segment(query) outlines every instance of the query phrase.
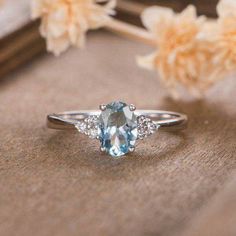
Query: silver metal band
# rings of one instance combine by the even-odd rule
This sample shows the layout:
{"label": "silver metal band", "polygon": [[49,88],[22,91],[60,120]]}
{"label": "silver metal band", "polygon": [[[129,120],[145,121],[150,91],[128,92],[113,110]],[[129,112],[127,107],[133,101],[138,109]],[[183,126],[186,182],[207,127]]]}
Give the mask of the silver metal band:
{"label": "silver metal band", "polygon": [[[134,113],[138,116],[143,115],[150,118],[155,124],[160,126],[159,130],[169,131],[173,131],[183,129],[186,127],[187,123],[187,116],[183,114],[175,112],[168,111],[154,110],[134,110],[136,111]],[[55,114],[51,114],[47,116],[47,124],[48,128],[64,130],[67,129],[76,129],[75,125],[79,122],[77,121],[82,121],[86,118],[90,116],[96,115],[96,116],[100,115],[101,111],[99,110],[80,110],[78,111],[72,111]]]}

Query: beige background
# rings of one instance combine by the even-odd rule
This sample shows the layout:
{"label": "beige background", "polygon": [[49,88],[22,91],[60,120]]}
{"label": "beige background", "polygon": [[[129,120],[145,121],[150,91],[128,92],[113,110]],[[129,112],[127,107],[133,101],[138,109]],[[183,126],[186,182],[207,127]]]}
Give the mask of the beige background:
{"label": "beige background", "polygon": [[[71,50],[60,57],[46,56],[31,63],[28,66],[0,81],[0,112],[1,116],[0,139],[0,235],[8,236],[13,235],[56,236],[67,235],[184,235],[220,235],[236,235],[236,175],[234,171],[236,167],[236,117],[235,78],[229,78],[220,82],[208,92],[204,101],[185,100],[180,102],[175,102],[167,98],[166,90],[159,83],[155,73],[138,68],[135,63],[135,56],[150,53],[150,48],[101,32],[89,35],[89,41],[86,50]],[[188,130],[179,134],[159,133],[139,144],[135,153],[119,160],[113,160],[97,151],[99,144],[76,133],[47,130],[45,126],[46,113],[75,109],[91,109],[102,103],[106,103],[117,99],[136,104],[138,108],[167,109],[187,113],[190,121]]]}

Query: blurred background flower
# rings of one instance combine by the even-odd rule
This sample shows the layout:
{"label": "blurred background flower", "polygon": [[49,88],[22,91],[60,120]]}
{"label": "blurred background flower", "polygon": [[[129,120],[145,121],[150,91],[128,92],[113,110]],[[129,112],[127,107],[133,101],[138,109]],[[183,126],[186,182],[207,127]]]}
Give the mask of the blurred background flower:
{"label": "blurred background flower", "polygon": [[218,5],[217,8],[217,12],[219,17],[217,22],[218,26],[217,32],[214,38],[216,42],[217,48],[217,52],[215,55],[214,60],[222,71],[231,72],[235,70],[236,68],[236,1],[234,0],[221,0]]}
{"label": "blurred background flower", "polygon": [[[184,3],[180,9],[176,9],[179,13],[175,13],[172,8],[166,8],[158,6],[149,7],[144,10],[147,5],[138,3],[132,4],[125,1],[117,1],[117,7],[115,0],[32,0],[32,15],[34,19],[41,19],[40,32],[42,36],[46,39],[47,50],[57,55],[61,53],[71,46],[83,47],[86,40],[86,34],[88,30],[103,27],[122,36],[138,41],[144,44],[150,45],[154,48],[153,52],[146,56],[137,58],[139,65],[145,68],[157,71],[164,85],[168,88],[172,95],[176,98],[181,94],[186,95],[181,88],[187,89],[192,94],[197,97],[201,97],[207,89],[227,73],[236,70],[236,62],[235,58],[236,52],[235,46],[236,36],[236,28],[235,24],[236,20],[236,1],[232,0],[221,0],[217,7],[219,18],[214,20],[202,16],[198,17],[194,6],[190,6],[184,9],[185,5]],[[45,50],[45,45],[38,32],[38,21],[29,22],[29,9],[27,9],[31,0],[19,0],[18,10],[23,6],[21,17],[14,17],[16,26],[15,29],[19,28],[18,22],[22,21],[23,17],[27,16],[25,21],[20,24],[22,31],[23,44],[18,44],[14,48],[15,55],[20,55],[19,51],[31,47],[28,45],[38,42],[35,51],[31,50],[25,50],[32,52],[28,57],[29,58],[38,53]],[[12,10],[16,5],[12,4],[13,0],[8,0],[2,10],[2,18],[4,15],[12,15]],[[135,14],[137,26],[127,19],[124,22],[122,15],[128,12],[132,13],[132,18]],[[4,61],[12,57],[10,53],[2,53]],[[5,22],[10,22],[14,20],[10,18],[6,18],[4,23],[2,23],[1,31],[4,31]],[[146,29],[138,26],[140,17],[142,11],[141,19]],[[118,13],[116,17],[111,17],[115,12],[115,6]],[[23,26],[28,22],[27,31]],[[13,27],[6,26],[7,31],[9,27],[13,31]],[[10,14],[6,14],[9,10]]]}
{"label": "blurred background flower", "polygon": [[42,36],[46,38],[47,44],[47,50],[54,53],[56,55],[58,55],[72,45],[78,47],[82,47],[85,42],[85,36],[86,32],[90,29],[94,29],[98,28],[102,26],[111,18],[108,16],[114,14],[115,0],[33,0],[32,7],[32,18],[41,18],[41,23],[40,32]]}
{"label": "blurred background flower", "polygon": [[164,83],[170,90],[172,94],[175,98],[178,98],[178,87],[181,86],[186,88],[193,94],[199,98],[207,88],[214,82],[214,78],[211,76],[216,68],[212,61],[214,49],[208,40],[204,40],[201,36],[201,32],[206,23],[206,17],[197,17],[195,6],[189,6],[179,14],[174,13],[172,9],[154,6],[146,9],[142,15],[142,21],[144,25],[151,33],[156,42],[156,50],[151,54],[145,57],[138,57],[138,64],[143,67],[150,69],[154,69],[158,71],[159,75]]}

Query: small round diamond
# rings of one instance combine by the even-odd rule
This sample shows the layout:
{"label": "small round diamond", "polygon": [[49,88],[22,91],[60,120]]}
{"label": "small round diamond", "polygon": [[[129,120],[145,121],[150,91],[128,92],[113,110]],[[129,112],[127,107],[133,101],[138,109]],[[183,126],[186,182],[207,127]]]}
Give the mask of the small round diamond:
{"label": "small round diamond", "polygon": [[77,128],[79,132],[84,133],[85,133],[86,129],[86,123],[82,122],[78,122],[76,126],[76,128]]}

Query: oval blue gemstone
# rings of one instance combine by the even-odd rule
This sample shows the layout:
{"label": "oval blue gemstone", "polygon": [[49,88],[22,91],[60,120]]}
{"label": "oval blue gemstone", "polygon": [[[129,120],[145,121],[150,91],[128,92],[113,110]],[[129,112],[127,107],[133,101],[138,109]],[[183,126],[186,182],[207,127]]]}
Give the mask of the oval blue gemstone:
{"label": "oval blue gemstone", "polygon": [[101,112],[99,125],[100,129],[100,139],[101,145],[106,151],[108,153],[113,157],[119,157],[128,153],[130,148],[134,146],[138,135],[137,130],[137,116],[130,110],[128,105],[122,102],[112,102],[106,106],[106,110]]}

